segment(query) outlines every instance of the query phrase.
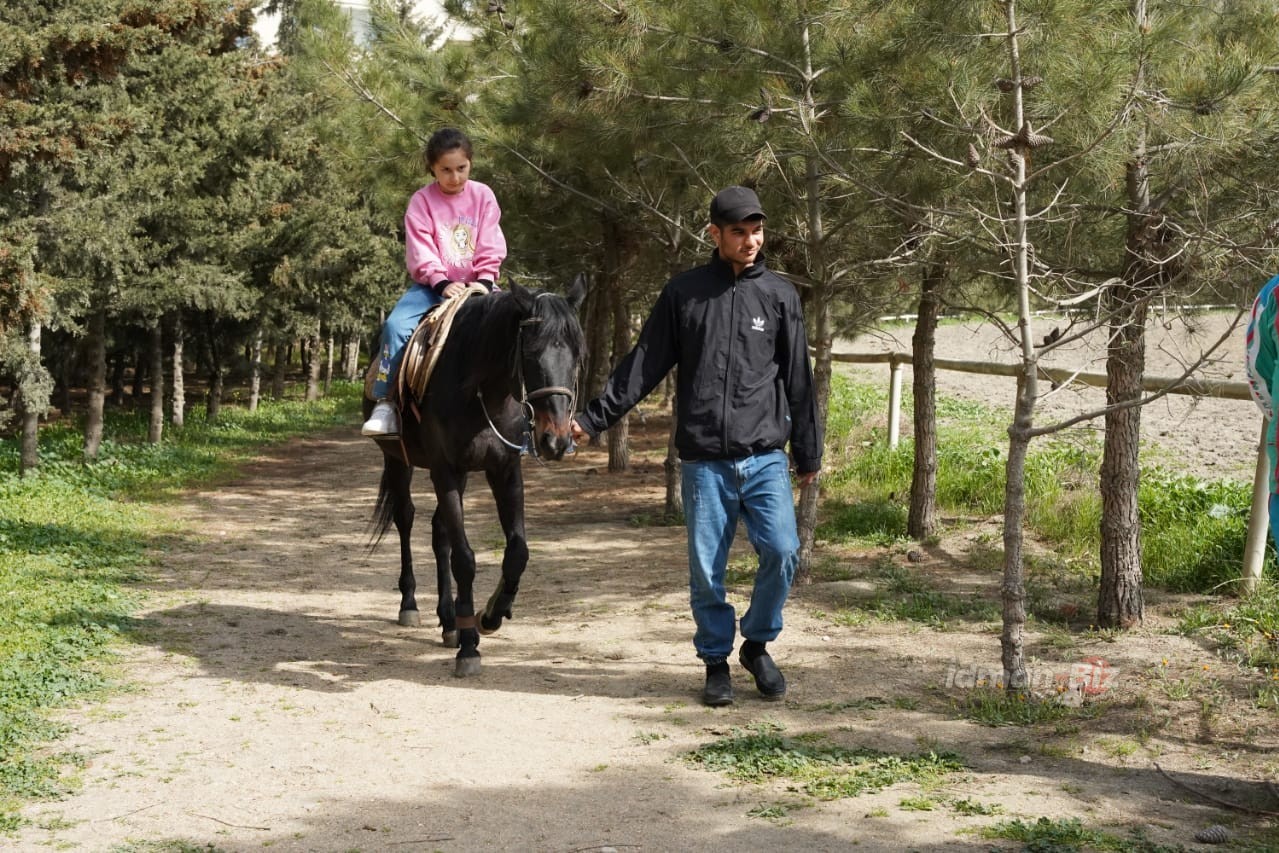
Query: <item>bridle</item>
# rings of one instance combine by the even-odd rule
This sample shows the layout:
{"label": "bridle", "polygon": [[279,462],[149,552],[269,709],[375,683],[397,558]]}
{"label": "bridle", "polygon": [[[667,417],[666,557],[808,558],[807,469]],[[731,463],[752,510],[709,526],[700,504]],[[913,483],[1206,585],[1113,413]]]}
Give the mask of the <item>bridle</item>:
{"label": "bridle", "polygon": [[[553,395],[566,395],[569,399],[569,412],[573,411],[576,399],[576,385],[572,388],[561,386],[544,386],[531,391],[527,390],[524,373],[523,328],[543,322],[541,317],[531,317],[520,321],[517,331],[516,352],[516,372],[519,383],[520,395],[519,403],[524,414],[521,435],[521,444],[515,444],[505,438],[497,428],[487,410],[481,393],[477,390],[477,396],[490,428],[499,440],[509,448],[518,452],[522,455],[532,453],[534,457],[540,459],[535,442],[532,439],[532,423],[535,416],[533,402]],[[553,294],[543,293],[534,297],[538,299]]]}

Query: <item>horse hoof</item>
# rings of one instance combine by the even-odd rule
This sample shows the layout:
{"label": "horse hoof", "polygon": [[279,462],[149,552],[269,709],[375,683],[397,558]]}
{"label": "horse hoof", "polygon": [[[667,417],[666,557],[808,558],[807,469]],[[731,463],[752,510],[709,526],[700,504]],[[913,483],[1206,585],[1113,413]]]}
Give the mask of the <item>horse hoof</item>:
{"label": "horse hoof", "polygon": [[398,625],[406,627],[421,627],[421,621],[420,612],[416,610],[403,610],[399,612],[398,621]]}
{"label": "horse hoof", "polygon": [[453,630],[444,630],[442,634],[442,641],[444,646],[448,648],[458,648],[460,644],[460,632],[455,629]]}
{"label": "horse hoof", "polygon": [[457,658],[455,664],[455,677],[462,678],[479,675],[481,671],[481,659],[477,654],[476,656],[462,657]]}
{"label": "horse hoof", "polygon": [[498,586],[488,600],[477,622],[477,628],[480,634],[485,636],[493,634],[501,628],[503,618],[511,619],[514,595],[506,595],[503,584],[500,580]]}

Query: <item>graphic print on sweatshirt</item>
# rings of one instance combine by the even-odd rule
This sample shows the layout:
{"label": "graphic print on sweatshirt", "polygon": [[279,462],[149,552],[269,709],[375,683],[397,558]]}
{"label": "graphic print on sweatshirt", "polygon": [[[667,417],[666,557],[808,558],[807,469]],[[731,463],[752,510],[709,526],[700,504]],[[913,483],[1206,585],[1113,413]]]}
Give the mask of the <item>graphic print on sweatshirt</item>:
{"label": "graphic print on sweatshirt", "polygon": [[460,265],[473,257],[475,252],[475,233],[476,221],[471,217],[465,217],[447,228],[448,239],[444,241],[445,261],[451,265]]}

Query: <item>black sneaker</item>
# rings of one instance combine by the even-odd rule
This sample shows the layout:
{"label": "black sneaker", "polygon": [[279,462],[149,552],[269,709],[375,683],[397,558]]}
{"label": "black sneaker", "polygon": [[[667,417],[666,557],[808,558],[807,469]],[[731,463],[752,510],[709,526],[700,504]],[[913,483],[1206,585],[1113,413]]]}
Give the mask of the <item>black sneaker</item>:
{"label": "black sneaker", "polygon": [[731,705],[734,700],[734,696],[730,670],[727,663],[713,664],[706,667],[706,681],[702,696],[703,703],[708,706],[715,707]]}
{"label": "black sneaker", "polygon": [[762,652],[750,658],[744,648],[739,654],[739,662],[754,678],[756,686],[762,697],[766,701],[778,701],[784,698],[786,691],[786,684],[785,679],[767,652]]}

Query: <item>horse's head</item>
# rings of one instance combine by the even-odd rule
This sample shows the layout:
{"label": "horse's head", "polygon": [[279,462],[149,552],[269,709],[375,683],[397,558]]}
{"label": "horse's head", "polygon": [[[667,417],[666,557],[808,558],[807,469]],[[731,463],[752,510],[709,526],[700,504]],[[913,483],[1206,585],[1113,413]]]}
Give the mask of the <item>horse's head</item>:
{"label": "horse's head", "polygon": [[579,275],[575,280],[567,298],[548,292],[531,292],[515,284],[511,284],[511,296],[519,307],[520,320],[517,374],[520,378],[522,398],[532,410],[532,436],[535,453],[544,458],[559,460],[572,448],[571,423],[575,410],[578,377],[585,348],[584,336],[576,313],[585,296],[585,279]]}

